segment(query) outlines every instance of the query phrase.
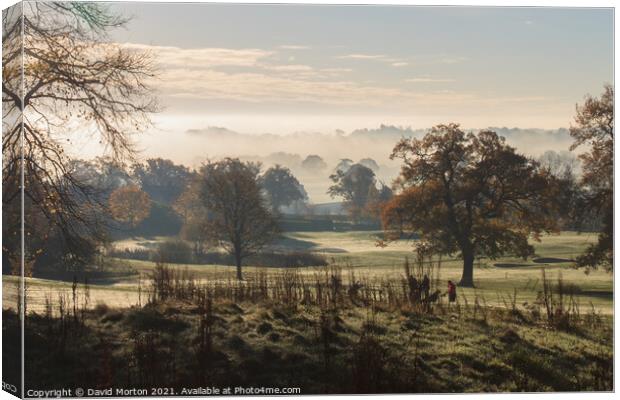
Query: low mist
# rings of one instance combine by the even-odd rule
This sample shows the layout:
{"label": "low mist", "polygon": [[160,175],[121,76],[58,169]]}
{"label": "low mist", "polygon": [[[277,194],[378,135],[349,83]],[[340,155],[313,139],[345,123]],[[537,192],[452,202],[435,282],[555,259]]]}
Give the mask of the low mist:
{"label": "low mist", "polygon": [[[359,129],[348,133],[340,130],[331,133],[311,132],[292,133],[287,135],[265,134],[250,134],[233,131],[222,127],[210,127],[202,129],[189,129],[172,141],[169,134],[159,133],[151,134],[144,143],[143,158],[163,157],[195,168],[206,160],[227,157],[238,157],[245,160],[262,162],[264,168],[279,164],[290,168],[304,186],[309,195],[311,203],[321,203],[335,201],[325,193],[330,185],[329,175],[333,173],[340,160],[347,159],[354,163],[365,160],[371,164],[379,180],[389,185],[399,172],[399,162],[388,159],[393,148],[400,138],[422,137],[428,130],[382,125],[375,129]],[[550,130],[510,128],[488,128],[507,138],[507,142],[521,152],[530,156],[537,157],[549,150],[562,151],[568,150],[572,141],[567,129]],[[318,156],[323,162],[316,165],[311,162],[304,162],[308,156]]]}

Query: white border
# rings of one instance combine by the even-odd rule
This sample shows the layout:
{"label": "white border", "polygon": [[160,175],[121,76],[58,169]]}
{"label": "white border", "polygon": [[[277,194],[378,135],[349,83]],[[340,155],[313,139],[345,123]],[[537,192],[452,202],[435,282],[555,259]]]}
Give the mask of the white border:
{"label": "white border", "polygon": [[[342,0],[336,1],[324,0],[302,1],[297,0],[281,1],[273,1],[247,0],[241,1],[221,0],[217,3],[276,4],[315,4],[358,5],[362,4],[385,5],[459,6],[506,7],[595,7],[614,8],[614,20],[615,22],[617,0],[576,0],[572,1],[564,0],[469,0],[426,0],[422,1],[410,0],[380,0],[366,1]],[[429,395],[382,395],[372,396],[376,398],[400,398],[409,397],[417,399],[450,399],[454,400],[480,398],[492,400],[499,399],[518,399],[531,400],[540,398],[549,399],[568,399],[572,400],[599,399],[611,399],[616,397],[614,393],[555,393],[533,394],[509,393],[511,394],[457,394],[449,395],[445,394]],[[618,71],[618,65],[615,61],[616,50],[618,43],[618,33],[614,28],[614,77]],[[617,354],[615,347],[618,337],[617,321],[614,317],[614,367],[616,366]],[[188,3],[187,1],[175,0],[154,0],[148,1],[136,0],[133,2],[182,3]],[[618,286],[614,275],[614,316],[618,315],[618,304],[615,300],[615,294]],[[9,0],[0,0],[0,5],[3,9],[17,2]],[[317,399],[323,398],[326,396],[292,396],[288,398]],[[16,398],[5,392],[0,390],[0,400]],[[619,378],[614,369],[614,388],[618,388]],[[616,161],[614,171],[615,177],[620,176],[619,172],[620,168]],[[614,247],[619,248],[620,239],[615,234]],[[358,396],[329,396],[347,399]],[[265,396],[264,399],[278,399],[282,397],[270,396]],[[619,205],[620,201],[617,196],[614,200],[614,206]],[[614,222],[616,226],[620,218],[615,214]],[[170,399],[165,397],[149,397],[153,399]],[[238,396],[226,397],[235,399],[244,398]],[[616,152],[618,146],[616,141],[614,151]],[[0,357],[0,372],[2,367],[2,362]],[[112,0],[109,2],[122,2],[116,0]],[[615,258],[615,267],[617,267],[617,259]]]}

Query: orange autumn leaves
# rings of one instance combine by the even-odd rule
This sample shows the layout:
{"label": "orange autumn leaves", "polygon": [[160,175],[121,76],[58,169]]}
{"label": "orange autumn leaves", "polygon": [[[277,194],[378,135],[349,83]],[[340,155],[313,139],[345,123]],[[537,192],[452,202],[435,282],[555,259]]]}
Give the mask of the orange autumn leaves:
{"label": "orange autumn leaves", "polygon": [[110,212],[115,220],[128,224],[134,228],[150,215],[151,205],[151,200],[149,196],[136,185],[128,185],[119,188],[110,194],[109,202]]}

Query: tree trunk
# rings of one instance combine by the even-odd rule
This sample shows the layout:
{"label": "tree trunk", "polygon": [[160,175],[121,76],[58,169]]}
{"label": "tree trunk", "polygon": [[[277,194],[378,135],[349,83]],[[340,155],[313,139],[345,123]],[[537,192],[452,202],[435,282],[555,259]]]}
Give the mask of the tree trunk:
{"label": "tree trunk", "polygon": [[241,265],[242,259],[239,255],[235,255],[236,263],[236,269],[237,279],[241,281],[242,279],[243,281],[242,273],[242,269]]}
{"label": "tree trunk", "polygon": [[463,269],[461,281],[459,282],[459,286],[464,287],[474,287],[473,276],[474,258],[473,254],[467,253],[463,255]]}

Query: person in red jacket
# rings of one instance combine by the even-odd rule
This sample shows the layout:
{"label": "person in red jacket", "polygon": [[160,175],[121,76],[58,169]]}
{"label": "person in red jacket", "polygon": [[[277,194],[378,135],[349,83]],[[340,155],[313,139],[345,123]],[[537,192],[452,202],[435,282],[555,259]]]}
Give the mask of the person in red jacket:
{"label": "person in red jacket", "polygon": [[450,279],[448,282],[448,298],[450,303],[454,303],[456,300],[456,286]]}

